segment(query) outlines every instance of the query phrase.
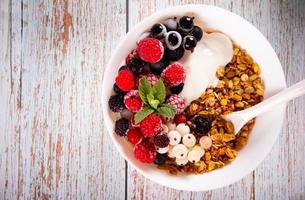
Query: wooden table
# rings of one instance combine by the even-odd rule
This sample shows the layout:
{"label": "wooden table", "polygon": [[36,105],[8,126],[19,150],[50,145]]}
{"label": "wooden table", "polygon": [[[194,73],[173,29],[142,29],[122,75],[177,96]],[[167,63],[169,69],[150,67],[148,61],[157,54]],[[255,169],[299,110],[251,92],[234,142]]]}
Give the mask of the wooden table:
{"label": "wooden table", "polygon": [[221,189],[205,192],[184,192],[163,187],[146,179],[126,163],[116,150],[104,127],[102,113],[101,90],[104,68],[120,38],[132,27],[145,17],[161,9],[171,6],[189,3],[205,3],[219,6],[237,13],[255,25],[270,41],[281,61],[288,85],[292,84],[305,78],[305,0],[278,1],[238,0],[193,1],[163,0],[157,1],[135,0],[94,0],[62,1],[0,0],[0,7],[0,137],[0,199],[182,199],[305,199],[305,141],[304,132],[305,98],[301,97],[290,103],[287,109],[286,118],[281,134],[269,155],[257,169],[239,182]]}

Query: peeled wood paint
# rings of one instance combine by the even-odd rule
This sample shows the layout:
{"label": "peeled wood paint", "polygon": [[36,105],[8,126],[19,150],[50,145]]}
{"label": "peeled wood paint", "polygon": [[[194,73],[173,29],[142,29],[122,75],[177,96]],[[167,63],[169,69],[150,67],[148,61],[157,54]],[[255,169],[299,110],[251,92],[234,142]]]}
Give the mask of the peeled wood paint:
{"label": "peeled wood paint", "polygon": [[2,48],[0,48],[0,109],[2,113],[0,117],[0,159],[0,197],[6,199],[126,199],[208,199],[303,199],[305,192],[305,170],[304,151],[305,141],[300,135],[305,129],[303,118],[305,110],[303,96],[289,104],[283,131],[272,151],[255,172],[233,185],[217,190],[205,192],[181,192],[158,185],[143,177],[130,166],[126,167],[124,161],[115,148],[103,125],[101,105],[101,89],[103,71],[120,37],[124,35],[126,27],[132,27],[145,17],[160,9],[184,3],[209,3],[226,8],[244,17],[255,25],[269,40],[279,56],[285,72],[288,86],[305,78],[305,47],[301,41],[305,41],[305,26],[304,1],[219,1],[145,1],[141,0],[91,1],[31,1],[0,1],[0,31]]}

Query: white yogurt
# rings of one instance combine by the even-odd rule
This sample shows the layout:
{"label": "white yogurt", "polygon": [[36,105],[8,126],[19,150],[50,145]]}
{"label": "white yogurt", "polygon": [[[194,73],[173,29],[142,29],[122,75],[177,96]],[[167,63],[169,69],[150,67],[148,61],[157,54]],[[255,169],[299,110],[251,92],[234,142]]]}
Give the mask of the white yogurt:
{"label": "white yogurt", "polygon": [[183,90],[180,94],[185,98],[186,104],[187,104],[201,96],[201,95],[209,85],[212,85],[217,79],[216,75],[216,71],[220,66],[224,66],[232,60],[233,54],[233,46],[232,42],[229,37],[224,34],[218,32],[214,32],[209,34],[204,33],[202,38],[197,44],[195,48],[193,54],[187,51],[184,56],[179,62],[185,66],[186,70],[186,78]]}

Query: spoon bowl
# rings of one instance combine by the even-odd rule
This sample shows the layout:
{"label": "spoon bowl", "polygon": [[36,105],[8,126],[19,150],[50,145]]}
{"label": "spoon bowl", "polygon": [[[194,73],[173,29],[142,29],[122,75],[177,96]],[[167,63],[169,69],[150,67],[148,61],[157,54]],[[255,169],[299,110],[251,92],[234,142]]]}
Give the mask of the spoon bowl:
{"label": "spoon bowl", "polygon": [[279,104],[288,102],[288,101],[305,94],[305,80],[303,80],[299,82],[290,87],[285,89],[269,98],[254,106],[244,110],[236,112],[223,116],[221,117],[227,121],[231,121],[233,123],[234,129],[234,133],[237,134],[245,124],[253,118],[271,109],[275,106]]}

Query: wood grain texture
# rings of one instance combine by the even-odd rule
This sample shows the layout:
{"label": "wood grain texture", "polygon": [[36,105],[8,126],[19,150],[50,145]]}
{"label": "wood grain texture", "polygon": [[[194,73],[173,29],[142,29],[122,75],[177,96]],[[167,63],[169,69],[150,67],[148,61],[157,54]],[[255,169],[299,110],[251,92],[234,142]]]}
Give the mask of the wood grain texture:
{"label": "wood grain texture", "polygon": [[0,4],[0,111],[0,199],[305,199],[305,140],[303,136],[305,129],[304,115],[305,111],[305,98],[301,97],[290,103],[287,108],[286,119],[281,135],[269,155],[254,172],[237,183],[221,189],[205,192],[183,192],[164,187],[146,179],[125,162],[115,149],[103,123],[101,104],[101,88],[103,72],[112,52],[128,27],[133,27],[146,16],[169,6],[192,3],[205,3],[219,6],[237,13],[255,25],[268,39],[278,55],[283,66],[288,86],[305,78],[305,2],[301,0],[286,1],[230,0],[148,0],[114,0],[70,1],[66,0],[38,1],[2,0]]}

